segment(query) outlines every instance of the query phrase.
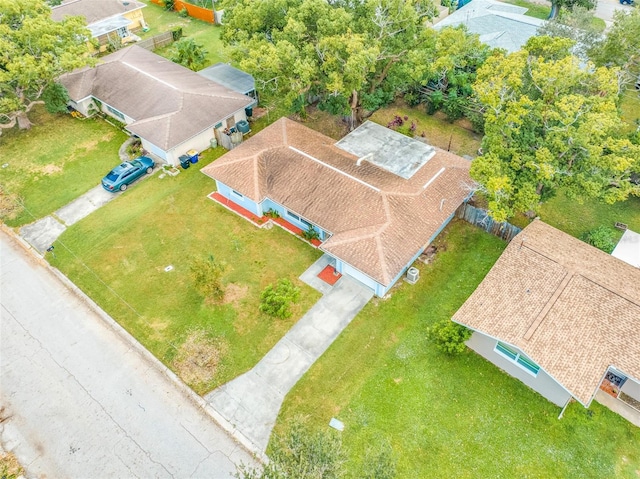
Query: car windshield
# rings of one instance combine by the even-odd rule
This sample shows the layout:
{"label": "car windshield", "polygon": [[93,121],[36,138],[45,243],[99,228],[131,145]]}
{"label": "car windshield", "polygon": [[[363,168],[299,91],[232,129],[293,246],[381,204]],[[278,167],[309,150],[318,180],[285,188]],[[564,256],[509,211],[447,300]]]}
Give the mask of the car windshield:
{"label": "car windshield", "polygon": [[107,179],[111,181],[115,181],[118,179],[118,175],[113,171],[111,171],[106,177]]}

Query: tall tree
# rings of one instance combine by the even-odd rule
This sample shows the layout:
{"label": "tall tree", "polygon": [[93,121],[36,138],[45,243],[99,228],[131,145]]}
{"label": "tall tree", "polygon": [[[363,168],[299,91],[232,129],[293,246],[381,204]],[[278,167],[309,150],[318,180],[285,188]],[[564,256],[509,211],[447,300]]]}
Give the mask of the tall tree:
{"label": "tall tree", "polygon": [[477,180],[488,197],[490,213],[498,221],[505,220],[516,212],[535,211],[542,198],[560,186],[573,198],[596,197],[611,203],[625,199],[631,194],[640,196],[640,187],[629,180],[640,163],[640,147],[621,134],[623,123],[618,114],[616,104],[619,92],[617,71],[603,67],[597,68],[590,64],[583,68],[578,59],[569,53],[572,41],[560,38],[532,37],[521,51],[507,55],[495,52],[479,71],[474,88],[479,100],[486,106],[483,146],[484,154],[473,161],[471,176]]}
{"label": "tall tree", "polygon": [[560,14],[561,9],[572,11],[576,7],[580,7],[584,8],[588,10],[593,10],[596,6],[598,0],[551,0],[552,6],[549,16],[550,20],[556,17]]}
{"label": "tall tree", "polygon": [[[36,103],[45,103],[40,98],[61,74],[91,63],[87,41],[91,37],[83,19],[79,17],[71,17],[60,22],[56,22],[51,19],[50,7],[42,0],[17,1],[11,0],[0,0],[0,129],[14,127],[17,121],[21,128],[28,128],[31,124],[26,116]],[[47,96],[56,99],[60,94]]]}
{"label": "tall tree", "polygon": [[625,82],[636,81],[640,76],[640,8],[636,7],[630,11],[624,11],[620,10],[615,12],[613,24],[607,32],[604,41],[595,45],[589,52],[589,56],[597,66],[617,66],[623,74]]}
{"label": "tall tree", "polygon": [[231,46],[233,59],[256,77],[264,93],[276,96],[293,109],[303,110],[310,100],[320,100],[320,106],[334,113],[349,115],[354,125],[367,110],[373,110],[392,99],[396,91],[403,88],[409,80],[408,73],[417,65],[410,63],[419,57],[411,54],[426,44],[433,35],[424,25],[424,21],[434,15],[435,11],[431,0],[332,0],[232,0],[225,11],[225,28],[223,39]]}
{"label": "tall tree", "polygon": [[577,6],[572,10],[563,11],[556,17],[542,24],[537,30],[537,35],[544,36],[568,38],[575,42],[572,52],[581,59],[585,61],[588,59],[588,52],[596,46],[602,40],[602,28],[595,26],[593,21],[594,16],[592,12],[583,7]]}
{"label": "tall tree", "polygon": [[192,39],[184,38],[173,44],[171,60],[192,70],[197,71],[203,68],[206,64],[206,58],[207,52],[202,45],[197,43]]}

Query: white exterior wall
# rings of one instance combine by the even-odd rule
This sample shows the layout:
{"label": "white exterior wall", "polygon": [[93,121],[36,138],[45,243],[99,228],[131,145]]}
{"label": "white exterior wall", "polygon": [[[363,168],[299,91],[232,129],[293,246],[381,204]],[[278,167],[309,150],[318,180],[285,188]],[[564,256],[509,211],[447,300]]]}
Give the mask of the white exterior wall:
{"label": "white exterior wall", "polygon": [[[494,339],[479,332],[475,331],[466,344],[473,350],[512,376],[516,378],[540,394],[551,402],[561,407],[563,407],[571,396],[569,392],[565,389],[541,368],[536,377],[526,370],[522,368],[498,352],[494,351],[497,341]],[[514,349],[512,345],[508,345]]]}
{"label": "white exterior wall", "polygon": [[620,390],[629,396],[636,400],[640,401],[640,383],[631,378],[627,378],[627,379],[623,385]]}
{"label": "white exterior wall", "polygon": [[153,144],[142,138],[141,137],[141,142],[143,149],[150,152],[159,157],[163,159],[169,163],[175,165],[175,163],[170,163],[167,157],[167,153],[159,147]]}
{"label": "white exterior wall", "polygon": [[377,294],[380,285],[376,281],[371,278],[350,265],[344,262],[338,258],[336,258],[336,271],[343,274],[348,275],[353,278],[357,280],[370,288]]}

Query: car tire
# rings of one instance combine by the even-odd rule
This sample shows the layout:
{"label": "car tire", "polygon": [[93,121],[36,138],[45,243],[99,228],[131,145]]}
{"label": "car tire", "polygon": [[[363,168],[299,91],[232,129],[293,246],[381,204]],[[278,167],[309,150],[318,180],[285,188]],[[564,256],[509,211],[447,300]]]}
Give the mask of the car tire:
{"label": "car tire", "polygon": [[146,171],[147,174],[151,174],[153,171],[153,167],[148,167]]}
{"label": "car tire", "polygon": [[122,184],[120,187],[120,191],[124,191],[126,190],[128,185],[126,184]]}

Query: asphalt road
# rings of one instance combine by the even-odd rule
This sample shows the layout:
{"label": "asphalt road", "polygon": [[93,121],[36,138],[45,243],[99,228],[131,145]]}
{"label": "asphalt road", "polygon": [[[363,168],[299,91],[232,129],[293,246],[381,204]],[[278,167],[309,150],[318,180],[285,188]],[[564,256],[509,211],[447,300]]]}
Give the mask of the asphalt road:
{"label": "asphalt road", "polygon": [[227,435],[213,420],[150,361],[102,319],[46,268],[0,231],[0,405],[3,409],[0,424],[0,440],[4,448],[15,453],[30,477],[65,478],[189,477],[230,478],[238,462],[252,463],[250,455]]}

